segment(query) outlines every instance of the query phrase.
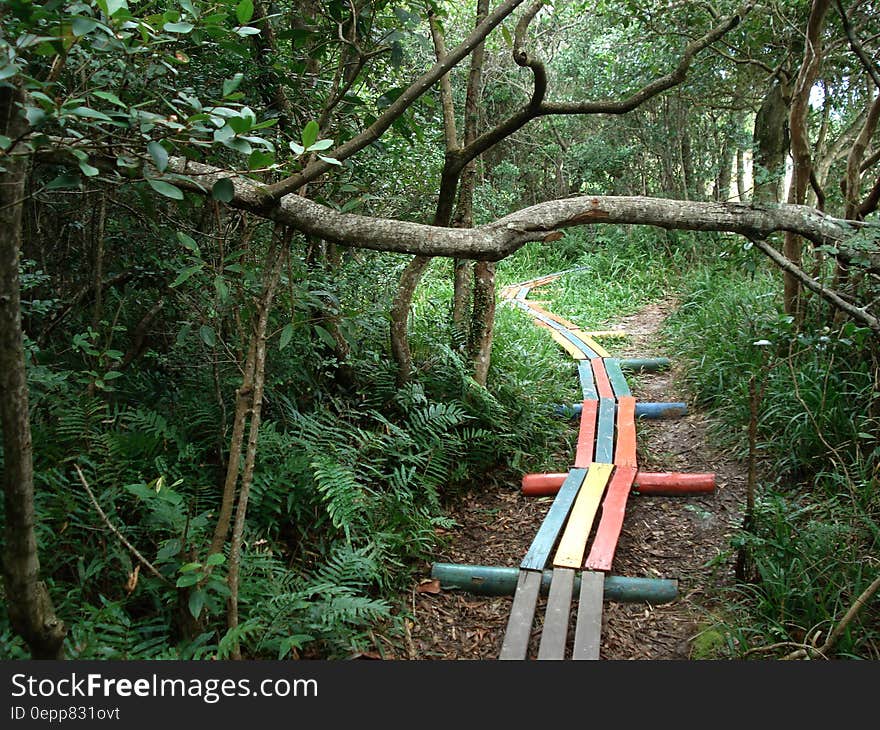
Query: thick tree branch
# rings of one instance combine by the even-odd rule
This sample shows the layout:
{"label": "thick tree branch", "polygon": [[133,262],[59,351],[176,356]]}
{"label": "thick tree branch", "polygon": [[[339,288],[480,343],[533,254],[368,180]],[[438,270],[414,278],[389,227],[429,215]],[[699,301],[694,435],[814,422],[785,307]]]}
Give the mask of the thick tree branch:
{"label": "thick tree branch", "polygon": [[[777,231],[792,231],[818,244],[842,243],[854,230],[874,225],[832,218],[804,205],[749,205],[738,203],[697,202],[641,197],[583,196],[546,202],[518,211],[496,221],[473,229],[456,229],[396,220],[341,213],[331,208],[294,194],[284,196],[272,210],[261,214],[308,234],[353,247],[413,254],[493,260],[504,258],[529,241],[538,241],[563,228],[600,223],[644,224],[670,229],[732,232],[763,238]],[[178,186],[204,195],[218,179],[228,178],[233,181],[234,193],[230,206],[260,214],[263,209],[259,184],[220,169],[178,158],[170,158],[167,171],[188,177],[175,180]]]}

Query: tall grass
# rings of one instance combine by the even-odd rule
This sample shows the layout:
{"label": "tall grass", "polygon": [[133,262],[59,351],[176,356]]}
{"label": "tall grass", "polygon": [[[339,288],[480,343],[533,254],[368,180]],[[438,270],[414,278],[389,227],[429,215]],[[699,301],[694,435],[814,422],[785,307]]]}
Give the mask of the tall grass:
{"label": "tall grass", "polygon": [[[741,458],[748,453],[747,429],[750,418],[750,380],[758,397],[756,453],[760,474],[751,529],[738,532],[730,550],[746,551],[751,573],[733,589],[720,622],[730,655],[772,657],[765,647],[779,645],[777,652],[786,653],[802,643],[820,644],[880,569],[880,494],[878,490],[876,347],[866,331],[849,323],[832,327],[817,302],[811,301],[807,324],[796,330],[791,319],[780,312],[781,276],[760,266],[749,276],[741,267],[713,266],[694,273],[677,312],[666,321],[666,333],[697,401],[713,414],[712,438]],[[880,657],[880,608],[875,597],[836,645],[839,657]]]}

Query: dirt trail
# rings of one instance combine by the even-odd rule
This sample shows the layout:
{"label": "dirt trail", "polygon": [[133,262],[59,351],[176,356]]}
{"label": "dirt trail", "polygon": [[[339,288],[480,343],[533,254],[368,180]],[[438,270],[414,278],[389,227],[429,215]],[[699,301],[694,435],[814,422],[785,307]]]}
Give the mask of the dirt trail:
{"label": "dirt trail", "polygon": [[[726,558],[730,535],[741,522],[741,506],[744,501],[744,469],[730,457],[709,448],[705,417],[690,407],[690,415],[680,419],[638,423],[638,461],[645,471],[716,472],[716,493],[698,497],[631,497],[614,564],[613,574],[679,579],[679,598],[673,603],[656,606],[605,602],[603,610],[601,659],[693,659],[692,644],[707,616],[715,590],[732,578],[732,561]],[[450,512],[459,525],[448,535],[450,547],[435,557],[438,562],[516,566],[529,547],[553,498],[525,498],[519,493],[520,483],[506,483],[463,498]],[[412,659],[497,659],[512,601],[512,597],[481,597],[458,591],[444,591],[438,594],[420,592],[413,588],[410,607],[416,618],[407,633],[405,654]],[[647,357],[664,355],[657,332],[672,306],[666,302],[649,306],[633,316],[623,318],[613,327],[627,332],[628,339],[608,346],[613,356]],[[628,377],[634,396],[643,401],[687,401],[687,395],[674,370]],[[572,455],[560,454],[558,471],[565,471]],[[543,611],[543,598],[536,615],[538,625]]]}

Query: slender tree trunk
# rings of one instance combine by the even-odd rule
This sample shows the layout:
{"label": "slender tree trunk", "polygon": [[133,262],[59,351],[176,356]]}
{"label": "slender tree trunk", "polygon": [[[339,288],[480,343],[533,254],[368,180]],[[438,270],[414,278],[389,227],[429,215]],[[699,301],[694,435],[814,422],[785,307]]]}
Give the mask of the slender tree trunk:
{"label": "slender tree trunk", "polygon": [[737,145],[736,154],[736,170],[737,192],[737,198],[738,202],[745,203],[749,201],[751,197],[750,193],[746,190],[745,171],[745,153],[743,149]]}
{"label": "slender tree trunk", "polygon": [[415,291],[431,258],[424,256],[415,256],[409,263],[401,276],[396,295],[391,310],[390,337],[392,354],[397,366],[397,383],[400,387],[410,381],[412,373],[412,357],[408,340],[408,325],[410,309]]}
{"label": "slender tree trunk", "polygon": [[[267,259],[268,268],[253,335],[255,356],[253,382],[253,390],[248,439],[244,468],[242,473],[230,551],[228,580],[229,590],[227,623],[229,630],[234,630],[239,623],[238,603],[241,547],[243,536],[250,490],[253,480],[261,416],[261,408],[264,394],[268,323],[285,253],[290,245],[282,245],[280,249],[273,244]],[[232,659],[241,659],[240,646],[236,640],[232,653]]]}
{"label": "slender tree trunk", "polygon": [[[0,418],[3,434],[3,480],[5,515],[3,562],[7,609],[12,627],[25,640],[34,659],[63,659],[66,630],[62,621],[57,618],[46,586],[41,580],[35,525],[33,460],[20,302],[19,259],[21,244],[22,211],[26,180],[27,160],[22,156],[6,154],[0,160],[5,171],[0,174]],[[19,110],[25,95],[16,87],[0,87],[0,133],[15,140],[27,131],[27,125]]]}
{"label": "slender tree trunk", "polygon": [[[788,198],[788,203],[801,204],[805,202],[812,166],[811,150],[808,128],[809,96],[817,77],[822,58],[821,35],[824,20],[830,5],[830,0],[813,0],[806,34],[804,58],[792,92],[792,100],[789,119],[793,173]],[[792,315],[799,321],[802,317],[801,286],[798,278],[786,271],[784,275],[784,307],[787,314]],[[784,240],[783,253],[796,266],[800,268],[802,264],[802,238],[788,231]]]}

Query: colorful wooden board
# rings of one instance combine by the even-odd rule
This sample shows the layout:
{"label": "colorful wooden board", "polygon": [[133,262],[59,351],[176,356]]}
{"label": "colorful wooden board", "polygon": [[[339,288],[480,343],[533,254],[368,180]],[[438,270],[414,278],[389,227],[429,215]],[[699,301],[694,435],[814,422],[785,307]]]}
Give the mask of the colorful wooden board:
{"label": "colorful wooden board", "polygon": [[572,509],[553,561],[554,568],[558,567],[580,569],[583,561],[587,541],[606,486],[614,468],[612,464],[602,463],[592,463],[590,466]]}
{"label": "colorful wooden board", "polygon": [[572,656],[572,660],[598,660],[600,656],[603,598],[604,588],[604,574],[584,571],[581,576],[581,583],[579,597],[577,619]]}
{"label": "colorful wooden board", "polygon": [[598,394],[600,398],[614,399],[614,394],[602,359],[591,359],[591,366],[593,370],[595,380]]}
{"label": "colorful wooden board", "polygon": [[582,341],[595,352],[597,356],[604,358],[610,357],[610,353],[597,342],[587,333],[579,329],[576,328],[572,330],[574,335]]}
{"label": "colorful wooden board", "polygon": [[598,400],[598,394],[596,388],[595,381],[591,365],[589,361],[583,360],[578,363],[578,373],[584,400]]}
{"label": "colorful wooden board", "polygon": [[632,395],[622,371],[619,360],[614,358],[608,358],[604,360],[605,369],[615,395],[618,399],[622,397]]}
{"label": "colorful wooden board", "polygon": [[543,570],[548,560],[549,555],[555,544],[558,536],[587,473],[586,469],[576,468],[569,471],[568,476],[557,494],[520,566],[523,570]]}
{"label": "colorful wooden board", "polygon": [[554,569],[547,602],[538,655],[538,660],[564,660],[575,574],[574,569],[562,569]]}
{"label": "colorful wooden board", "polygon": [[635,398],[631,396],[623,396],[618,399],[617,412],[617,435],[614,460],[614,464],[633,467],[637,466],[636,455]]}
{"label": "colorful wooden board", "polygon": [[602,515],[588,556],[585,565],[588,570],[610,571],[624,519],[627,500],[636,477],[637,469],[633,467],[618,466],[609,485],[605,499],[602,506]]}
{"label": "colorful wooden board", "polygon": [[587,359],[587,355],[583,351],[570,341],[570,339],[565,337],[563,333],[553,328],[545,323],[541,322],[542,325],[547,328],[552,338],[570,354],[572,358],[578,360]]}
{"label": "colorful wooden board", "polygon": [[526,302],[530,309],[537,312],[560,325],[567,328],[572,331],[578,330],[577,325],[547,310],[534,301]]}
{"label": "colorful wooden board", "polygon": [[594,461],[601,463],[613,463],[614,447],[615,401],[610,398],[601,398],[599,402],[599,409],[597,423],[596,447]]}
{"label": "colorful wooden board", "polygon": [[519,288],[519,289],[516,295],[516,299],[520,300],[524,300],[532,287],[528,286],[523,286]]}
{"label": "colorful wooden board", "polygon": [[499,658],[503,660],[522,660],[526,658],[537,602],[541,587],[542,573],[539,571],[521,570]]}
{"label": "colorful wooden board", "polygon": [[578,437],[576,449],[574,466],[580,468],[587,468],[593,460],[598,411],[598,400],[588,400],[583,402],[582,407]]}

